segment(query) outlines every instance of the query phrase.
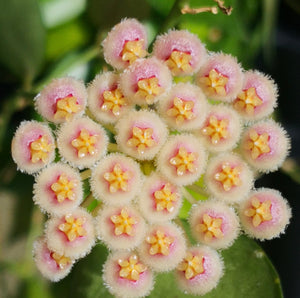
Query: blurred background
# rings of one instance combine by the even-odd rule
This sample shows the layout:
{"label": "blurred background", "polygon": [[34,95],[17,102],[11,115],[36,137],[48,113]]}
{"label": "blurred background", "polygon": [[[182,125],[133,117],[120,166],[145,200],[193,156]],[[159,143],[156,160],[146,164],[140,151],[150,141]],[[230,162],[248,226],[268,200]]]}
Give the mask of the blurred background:
{"label": "blurred background", "polygon": [[[40,119],[33,109],[33,99],[40,89],[53,78],[70,75],[88,82],[106,66],[102,58],[100,43],[112,26],[125,17],[135,17],[147,26],[150,41],[154,39],[156,34],[164,32],[171,28],[187,29],[198,35],[211,51],[221,51],[235,55],[246,69],[254,68],[271,75],[279,87],[279,106],[274,116],[287,130],[292,139],[292,148],[290,156],[278,172],[262,176],[255,185],[279,189],[292,205],[293,216],[292,221],[285,234],[281,238],[260,243],[279,273],[285,297],[300,297],[300,289],[298,280],[300,264],[299,253],[300,242],[298,236],[299,222],[298,218],[300,190],[300,127],[299,123],[300,103],[299,81],[300,55],[300,2],[296,0],[226,0],[225,5],[234,7],[231,15],[204,13],[196,15],[180,15],[180,9],[186,2],[192,7],[215,6],[214,0],[192,0],[188,1],[168,0],[111,0],[107,1],[95,0],[0,0],[0,181],[0,297],[97,297],[108,297],[101,284],[101,262],[106,259],[107,251],[101,246],[97,246],[86,260],[80,260],[70,275],[62,283],[50,284],[42,278],[35,268],[31,253],[33,241],[42,231],[45,218],[32,202],[32,189],[33,177],[16,171],[16,166],[10,157],[10,147],[11,139],[16,128],[23,119]],[[276,294],[258,297],[249,293],[248,298],[281,297],[280,287]],[[223,296],[215,293],[212,297],[241,297],[223,291]],[[95,262],[99,262],[98,269],[89,270]],[[185,296],[177,293],[170,297],[178,297]],[[165,288],[161,293],[168,293]]]}

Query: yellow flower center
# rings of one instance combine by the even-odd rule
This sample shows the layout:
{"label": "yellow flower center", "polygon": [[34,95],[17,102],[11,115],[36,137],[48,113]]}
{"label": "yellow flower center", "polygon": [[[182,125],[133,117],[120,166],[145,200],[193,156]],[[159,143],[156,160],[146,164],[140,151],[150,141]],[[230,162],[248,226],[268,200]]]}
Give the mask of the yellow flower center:
{"label": "yellow flower center", "polygon": [[257,96],[256,91],[257,90],[253,87],[251,87],[248,89],[243,91],[238,95],[237,99],[234,104],[234,106],[237,110],[242,111],[244,110],[247,114],[252,115],[253,115],[254,111],[255,108],[263,103],[261,99]]}
{"label": "yellow flower center", "polygon": [[228,164],[230,163],[224,163],[222,166],[222,171],[215,174],[214,176],[215,180],[216,180],[222,183],[223,189],[226,191],[230,191],[232,187],[240,185],[241,181],[239,177],[240,175],[240,169],[237,167],[232,167]]}
{"label": "yellow flower center", "polygon": [[63,255],[61,255],[55,252],[52,252],[51,255],[52,259],[54,259],[58,267],[63,270],[69,263],[70,265],[71,259],[67,257],[66,257]]}
{"label": "yellow flower center", "polygon": [[166,236],[164,232],[159,230],[157,230],[156,234],[151,236],[148,236],[145,241],[151,245],[149,249],[150,256],[151,255],[162,254],[166,256],[167,255],[169,255],[170,251],[169,253],[170,246],[174,241],[175,240],[170,237]]}
{"label": "yellow flower center", "polygon": [[258,198],[254,197],[251,202],[252,207],[249,208],[245,210],[244,214],[248,217],[252,217],[252,222],[254,227],[258,226],[263,222],[272,220],[271,207],[271,202],[270,200],[264,201],[266,202],[261,203]]}
{"label": "yellow flower center", "polygon": [[119,272],[119,276],[123,278],[127,279],[131,281],[135,281],[139,280],[140,274],[141,274],[147,270],[147,268],[144,264],[140,263],[139,264],[138,256],[134,254],[129,257],[129,259],[119,259],[118,262],[119,266],[121,267]]}
{"label": "yellow flower center", "polygon": [[202,223],[197,225],[198,226],[196,228],[198,232],[203,233],[204,233],[205,236],[204,237],[206,241],[211,241],[213,237],[214,238],[221,238],[223,237],[223,233],[221,229],[222,222],[223,222],[222,218],[214,218],[205,213],[203,216]]}
{"label": "yellow flower center", "polygon": [[65,222],[59,225],[59,230],[61,231],[67,236],[68,240],[72,242],[73,241],[82,236],[85,236],[87,233],[85,229],[82,225],[86,222],[86,219],[84,217],[80,217],[76,219],[71,215],[66,215],[65,218]]}
{"label": "yellow flower center", "polygon": [[116,236],[123,235],[121,234],[126,234],[130,236],[133,236],[134,232],[133,229],[133,225],[137,223],[137,220],[133,217],[129,216],[128,212],[127,212],[126,208],[124,208],[120,211],[122,212],[118,215],[112,215],[110,218],[113,223],[114,223],[115,227],[115,228],[114,232]]}
{"label": "yellow flower center", "polygon": [[193,71],[193,69],[190,64],[191,59],[191,55],[187,53],[180,51],[174,50],[166,61],[167,66],[168,66],[174,76],[178,75],[182,73],[189,73]]}
{"label": "yellow flower center", "polygon": [[144,40],[137,40],[133,41],[127,41],[124,46],[121,54],[122,56],[122,60],[131,64],[138,58],[142,58],[146,56],[147,55],[147,51],[143,49]]}
{"label": "yellow flower center", "polygon": [[171,186],[171,184],[170,183],[166,183],[162,189],[160,190],[155,191],[154,196],[156,204],[156,210],[158,211],[162,211],[166,209],[169,213],[173,212],[174,210],[174,203],[172,202],[176,202],[178,200],[178,196],[176,193],[172,193]]}
{"label": "yellow flower center", "polygon": [[228,81],[228,78],[217,71],[217,70],[213,69],[209,72],[208,76],[201,77],[199,80],[200,85],[204,88],[211,94],[216,94],[222,96],[226,96],[226,90],[225,88]]}
{"label": "yellow flower center", "polygon": [[202,129],[202,133],[205,135],[209,136],[211,140],[211,143],[216,144],[218,144],[219,141],[227,138],[229,134],[228,129],[228,122],[230,122],[226,119],[218,120],[215,116],[211,115],[209,119],[209,124],[205,127]]}
{"label": "yellow flower center", "polygon": [[65,175],[64,173],[59,176],[58,180],[51,185],[51,188],[55,194],[58,202],[60,203],[64,201],[66,199],[73,201],[75,200],[75,194],[73,190],[77,185],[77,181],[75,180],[69,180],[66,174]]}
{"label": "yellow flower center", "polygon": [[175,117],[176,119],[176,124],[179,125],[185,121],[183,120],[190,120],[194,118],[195,116],[192,110],[194,106],[194,102],[192,101],[184,101],[177,97],[175,97],[173,101],[173,107],[171,108],[167,111],[167,115],[171,117]]}
{"label": "yellow flower center", "polygon": [[130,171],[123,171],[120,164],[116,163],[114,167],[112,172],[106,172],[104,175],[104,179],[109,182],[109,190],[111,193],[115,193],[119,190],[126,191],[124,192],[129,191],[129,187],[128,182],[132,175]]}
{"label": "yellow flower center", "polygon": [[265,153],[269,153],[270,152],[270,148],[268,143],[269,139],[269,134],[267,133],[259,134],[253,129],[249,132],[249,136],[250,140],[249,139],[246,145],[248,150],[249,149],[251,152],[251,157],[254,159],[256,159],[261,155]]}
{"label": "yellow flower center", "polygon": [[182,147],[180,147],[178,152],[176,156],[173,157],[169,160],[170,164],[174,165],[176,167],[177,175],[180,176],[184,175],[187,172],[194,173],[196,170],[196,166],[195,168],[194,161],[197,159],[198,155],[197,153],[190,152],[187,152],[186,148]]}
{"label": "yellow flower center", "polygon": [[137,96],[144,98],[147,104],[153,104],[155,97],[159,95],[164,91],[163,88],[160,87],[159,84],[158,78],[154,77],[150,77],[152,78],[140,79],[138,82],[138,89],[136,93]]}
{"label": "yellow flower center", "polygon": [[193,256],[193,254],[189,252],[188,251],[187,255],[182,262],[178,265],[177,270],[182,271],[185,273],[185,278],[189,280],[190,279],[191,279],[197,275],[202,274],[204,271],[203,264],[204,260],[203,256]]}
{"label": "yellow flower center", "polygon": [[71,143],[73,147],[77,149],[77,154],[79,158],[82,158],[87,156],[88,154],[93,155],[97,152],[97,148],[96,150],[95,145],[97,143],[99,136],[97,135],[90,135],[90,134],[86,129],[82,129],[80,132],[79,136],[73,140],[72,141]]}
{"label": "yellow flower center", "polygon": [[67,97],[59,99],[56,104],[57,111],[56,112],[54,115],[54,119],[65,119],[68,121],[69,121],[73,118],[74,114],[80,111],[81,107],[78,103],[77,105],[77,100],[75,97],[71,96],[67,96]]}
{"label": "yellow flower center", "polygon": [[126,101],[124,96],[119,88],[117,88],[117,89],[109,91],[107,90],[103,92],[103,97],[104,101],[101,107],[101,110],[106,111],[104,112],[111,111],[115,117],[120,115],[121,108],[127,105]]}
{"label": "yellow flower center", "polygon": [[130,138],[127,142],[128,147],[133,147],[137,149],[139,154],[144,154],[146,149],[154,146],[156,143],[153,138],[153,129],[151,128],[141,128],[134,126],[132,129],[132,138]]}
{"label": "yellow flower center", "polygon": [[54,145],[50,143],[49,139],[46,135],[42,136],[38,139],[34,141],[30,144],[31,160],[32,163],[36,163],[40,161],[44,162],[42,163],[47,163],[49,159],[49,155],[54,149]]}

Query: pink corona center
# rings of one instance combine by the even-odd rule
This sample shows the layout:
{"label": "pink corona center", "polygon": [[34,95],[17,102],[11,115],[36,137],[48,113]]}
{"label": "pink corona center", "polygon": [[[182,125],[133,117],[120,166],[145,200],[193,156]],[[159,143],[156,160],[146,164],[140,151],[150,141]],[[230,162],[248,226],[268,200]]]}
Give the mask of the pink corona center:
{"label": "pink corona center", "polygon": [[132,173],[129,171],[123,171],[121,165],[118,163],[114,165],[113,171],[104,173],[103,177],[109,184],[109,190],[112,194],[120,190],[125,192],[129,191],[129,187],[128,182],[132,176]]}
{"label": "pink corona center", "polygon": [[116,215],[112,215],[110,218],[115,227],[114,232],[116,236],[123,235],[121,234],[126,234],[129,236],[133,236],[134,234],[133,226],[138,222],[135,217],[129,216],[127,209],[126,211],[126,208],[123,208],[120,213],[121,214]]}
{"label": "pink corona center", "polygon": [[30,143],[31,161],[32,163],[36,163],[40,161],[44,162],[42,163],[47,163],[49,159],[49,155],[54,149],[54,145],[50,143],[49,138],[48,136],[44,135],[42,136],[36,140]]}
{"label": "pink corona center", "polygon": [[84,217],[79,217],[75,219],[71,214],[65,216],[65,222],[59,225],[58,229],[64,233],[70,242],[74,241],[75,240],[80,237],[84,236],[88,233],[87,232],[83,226],[83,225],[86,221],[86,218]]}
{"label": "pink corona center", "polygon": [[119,116],[122,108],[123,107],[127,105],[126,101],[124,96],[119,88],[117,88],[117,89],[109,91],[109,90],[104,91],[103,94],[103,99],[104,99],[103,103],[101,107],[101,110],[106,112],[110,111],[114,116]]}
{"label": "pink corona center", "polygon": [[202,133],[210,137],[211,143],[216,144],[217,144],[222,140],[227,138],[229,134],[228,129],[228,125],[229,121],[226,119],[218,120],[216,116],[213,115],[209,117],[209,122],[207,126],[202,129]]}
{"label": "pink corona center", "polygon": [[160,87],[158,78],[154,77],[152,77],[150,78],[140,79],[137,84],[138,85],[138,89],[136,93],[137,96],[144,98],[147,104],[153,104],[155,97],[159,95],[164,91],[162,87]]}
{"label": "pink corona center", "polygon": [[153,147],[156,143],[153,138],[153,129],[151,128],[141,128],[134,126],[133,125],[132,132],[132,136],[127,142],[128,147],[132,147],[137,149],[139,154],[144,154],[146,149],[149,148]]}
{"label": "pink corona center", "polygon": [[173,101],[173,107],[169,109],[168,108],[167,114],[168,116],[173,117],[176,119],[176,124],[179,125],[185,121],[186,120],[190,120],[194,118],[195,118],[195,116],[192,110],[194,106],[194,102],[192,101],[184,101],[181,99],[177,97],[175,97]]}
{"label": "pink corona center", "polygon": [[195,256],[190,252],[188,252],[186,256],[182,262],[178,265],[177,270],[182,271],[184,272],[185,276],[185,278],[189,280],[200,274],[202,274],[204,271],[203,264],[204,260],[203,256]]}
{"label": "pink corona center", "polygon": [[241,171],[240,171],[239,167],[234,167],[230,166],[230,164],[226,162],[222,166],[222,171],[215,174],[214,176],[215,180],[219,181],[222,185],[224,190],[226,191],[230,191],[234,186],[238,186],[241,184],[240,175]]}
{"label": "pink corona center", "polygon": [[166,256],[169,255],[170,251],[169,252],[170,246],[174,241],[174,239],[170,237],[166,236],[164,232],[160,230],[158,230],[157,229],[156,234],[149,236],[146,237],[146,242],[150,244],[149,253],[151,255],[161,254]]}
{"label": "pink corona center", "polygon": [[88,155],[93,155],[98,151],[95,147],[96,144],[99,138],[99,135],[90,135],[90,134],[86,129],[82,129],[80,132],[79,136],[77,138],[73,139],[71,143],[73,147],[77,149],[77,154],[79,158],[82,158],[87,156]]}
{"label": "pink corona center", "polygon": [[57,109],[54,115],[54,119],[64,119],[68,121],[69,121],[73,118],[74,114],[75,114],[81,110],[81,106],[77,103],[77,101],[76,97],[72,96],[67,96],[67,97],[59,99],[58,100],[56,103],[56,109]]}
{"label": "pink corona center", "polygon": [[241,111],[245,111],[248,115],[253,115],[255,108],[261,105],[262,105],[263,102],[262,101],[258,96],[254,87],[250,87],[250,88],[241,92],[238,96],[234,104],[234,106],[237,110]]}
{"label": "pink corona center", "polygon": [[222,96],[226,96],[226,90],[225,88],[228,81],[228,77],[225,76],[220,73],[215,69],[210,70],[210,71],[208,76],[206,76],[199,78],[199,82],[203,88],[204,87],[210,94],[216,94]]}
{"label": "pink corona center", "polygon": [[62,270],[66,268],[66,266],[67,266],[71,263],[71,259],[63,255],[61,255],[55,252],[52,252],[51,255],[52,259],[56,262],[57,266]]}
{"label": "pink corona center", "polygon": [[67,175],[64,173],[59,176],[59,177],[56,182],[54,182],[51,186],[51,190],[55,193],[57,201],[60,203],[64,202],[67,199],[71,201],[74,201],[76,197],[74,191],[74,189],[77,185],[77,180],[73,179],[68,179]]}
{"label": "pink corona center", "polygon": [[189,73],[193,71],[193,69],[190,64],[192,58],[190,54],[180,51],[174,50],[166,61],[167,66],[168,66],[174,76],[178,75],[182,73]]}
{"label": "pink corona center", "polygon": [[121,54],[122,58],[123,61],[128,62],[131,64],[138,58],[142,58],[146,56],[147,55],[147,51],[143,49],[144,41],[142,38],[141,40],[127,41],[124,46]]}
{"label": "pink corona center", "polygon": [[188,152],[186,148],[184,147],[180,147],[178,153],[173,157],[169,160],[170,164],[175,166],[176,167],[176,171],[178,176],[181,176],[188,172],[193,173],[196,171],[196,167],[193,162],[197,159],[198,155],[197,153],[193,152]]}
{"label": "pink corona center", "polygon": [[253,226],[255,227],[259,226],[263,222],[272,220],[271,208],[271,204],[272,204],[270,200],[265,201],[261,203],[258,198],[254,197],[251,201],[251,207],[245,210],[244,214],[248,217],[251,217]]}
{"label": "pink corona center", "polygon": [[160,190],[155,191],[154,195],[156,206],[156,210],[159,211],[167,210],[170,213],[174,211],[174,201],[175,203],[178,199],[178,195],[177,194],[172,192],[171,185],[170,183],[166,183],[162,189]]}
{"label": "pink corona center", "polygon": [[141,274],[147,270],[147,268],[144,264],[140,263],[137,255],[133,254],[127,259],[120,259],[119,258],[118,263],[120,267],[119,276],[126,279],[130,281],[135,281],[139,280]]}
{"label": "pink corona center", "polygon": [[221,238],[223,237],[223,233],[221,229],[222,224],[223,220],[222,218],[216,218],[212,217],[206,213],[203,215],[202,222],[202,223],[197,225],[196,230],[197,228],[197,231],[204,234],[204,238],[206,241],[210,241],[214,238]]}
{"label": "pink corona center", "polygon": [[270,137],[268,133],[258,134],[253,128],[249,133],[249,139],[246,144],[248,150],[249,149],[251,152],[251,157],[254,159],[256,159],[265,153],[269,153],[271,150],[268,142]]}

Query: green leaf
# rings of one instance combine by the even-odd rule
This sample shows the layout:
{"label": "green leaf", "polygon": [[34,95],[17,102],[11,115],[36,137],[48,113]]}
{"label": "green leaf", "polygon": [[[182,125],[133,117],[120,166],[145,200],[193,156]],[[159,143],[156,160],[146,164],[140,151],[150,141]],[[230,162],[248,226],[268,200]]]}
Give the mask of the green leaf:
{"label": "green leaf", "polygon": [[39,10],[37,5],[36,0],[14,0],[6,1],[2,0],[0,3],[0,38],[1,42],[0,53],[0,63],[15,75],[24,81],[30,83],[38,73],[44,59],[45,41],[45,31],[41,19]]}
{"label": "green leaf", "polygon": [[158,11],[161,15],[166,16],[167,16],[170,11],[172,8],[175,2],[175,0],[167,0],[163,1],[159,0],[147,0],[147,2],[151,5],[154,10]]}
{"label": "green leaf", "polygon": [[[225,297],[236,298],[251,298],[266,297],[279,298],[283,297],[279,277],[270,261],[264,252],[256,242],[244,236],[240,236],[236,241],[232,247],[222,252],[223,259],[225,264],[225,273],[216,289],[201,297],[204,298],[221,298]],[[165,273],[157,276],[155,288],[151,293],[149,297],[189,297],[191,298],[196,296],[184,294],[178,289],[172,273]]]}

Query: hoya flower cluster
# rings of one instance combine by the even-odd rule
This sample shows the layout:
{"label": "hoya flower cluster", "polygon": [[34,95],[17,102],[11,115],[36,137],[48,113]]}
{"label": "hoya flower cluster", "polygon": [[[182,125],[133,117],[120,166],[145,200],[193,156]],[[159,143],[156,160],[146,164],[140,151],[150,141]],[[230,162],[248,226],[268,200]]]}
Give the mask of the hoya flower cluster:
{"label": "hoya flower cluster", "polygon": [[[148,42],[145,27],[135,19],[126,19],[114,27],[103,42],[104,58],[115,70],[101,73],[86,87],[81,81],[68,77],[54,80],[39,93],[35,100],[35,108],[45,122],[24,121],[17,130],[12,142],[12,155],[20,170],[35,176],[33,201],[49,216],[44,233],[34,244],[34,256],[38,268],[43,275],[54,282],[67,276],[76,260],[88,254],[98,239],[108,247],[110,254],[103,268],[98,270],[110,292],[119,297],[141,297],[149,294],[154,285],[156,272],[174,271],[180,288],[185,292],[202,295],[215,288],[223,273],[223,263],[218,250],[228,248],[242,231],[252,237],[262,240],[276,237],[283,232],[290,218],[290,207],[278,191],[264,188],[254,189],[254,178],[258,172],[265,173],[276,170],[288,154],[289,142],[284,129],[269,117],[276,105],[277,87],[270,78],[257,71],[245,71],[233,56],[209,52],[196,36],[184,30],[171,30],[155,39],[152,55],[147,52]],[[177,217],[184,197],[189,198],[187,188],[207,193],[207,200],[194,203],[189,214],[189,224],[193,236],[199,243],[195,246],[190,245]],[[91,196],[102,203],[90,214],[82,205],[84,199],[83,182],[88,178]],[[204,180],[204,187],[198,182]]]}

